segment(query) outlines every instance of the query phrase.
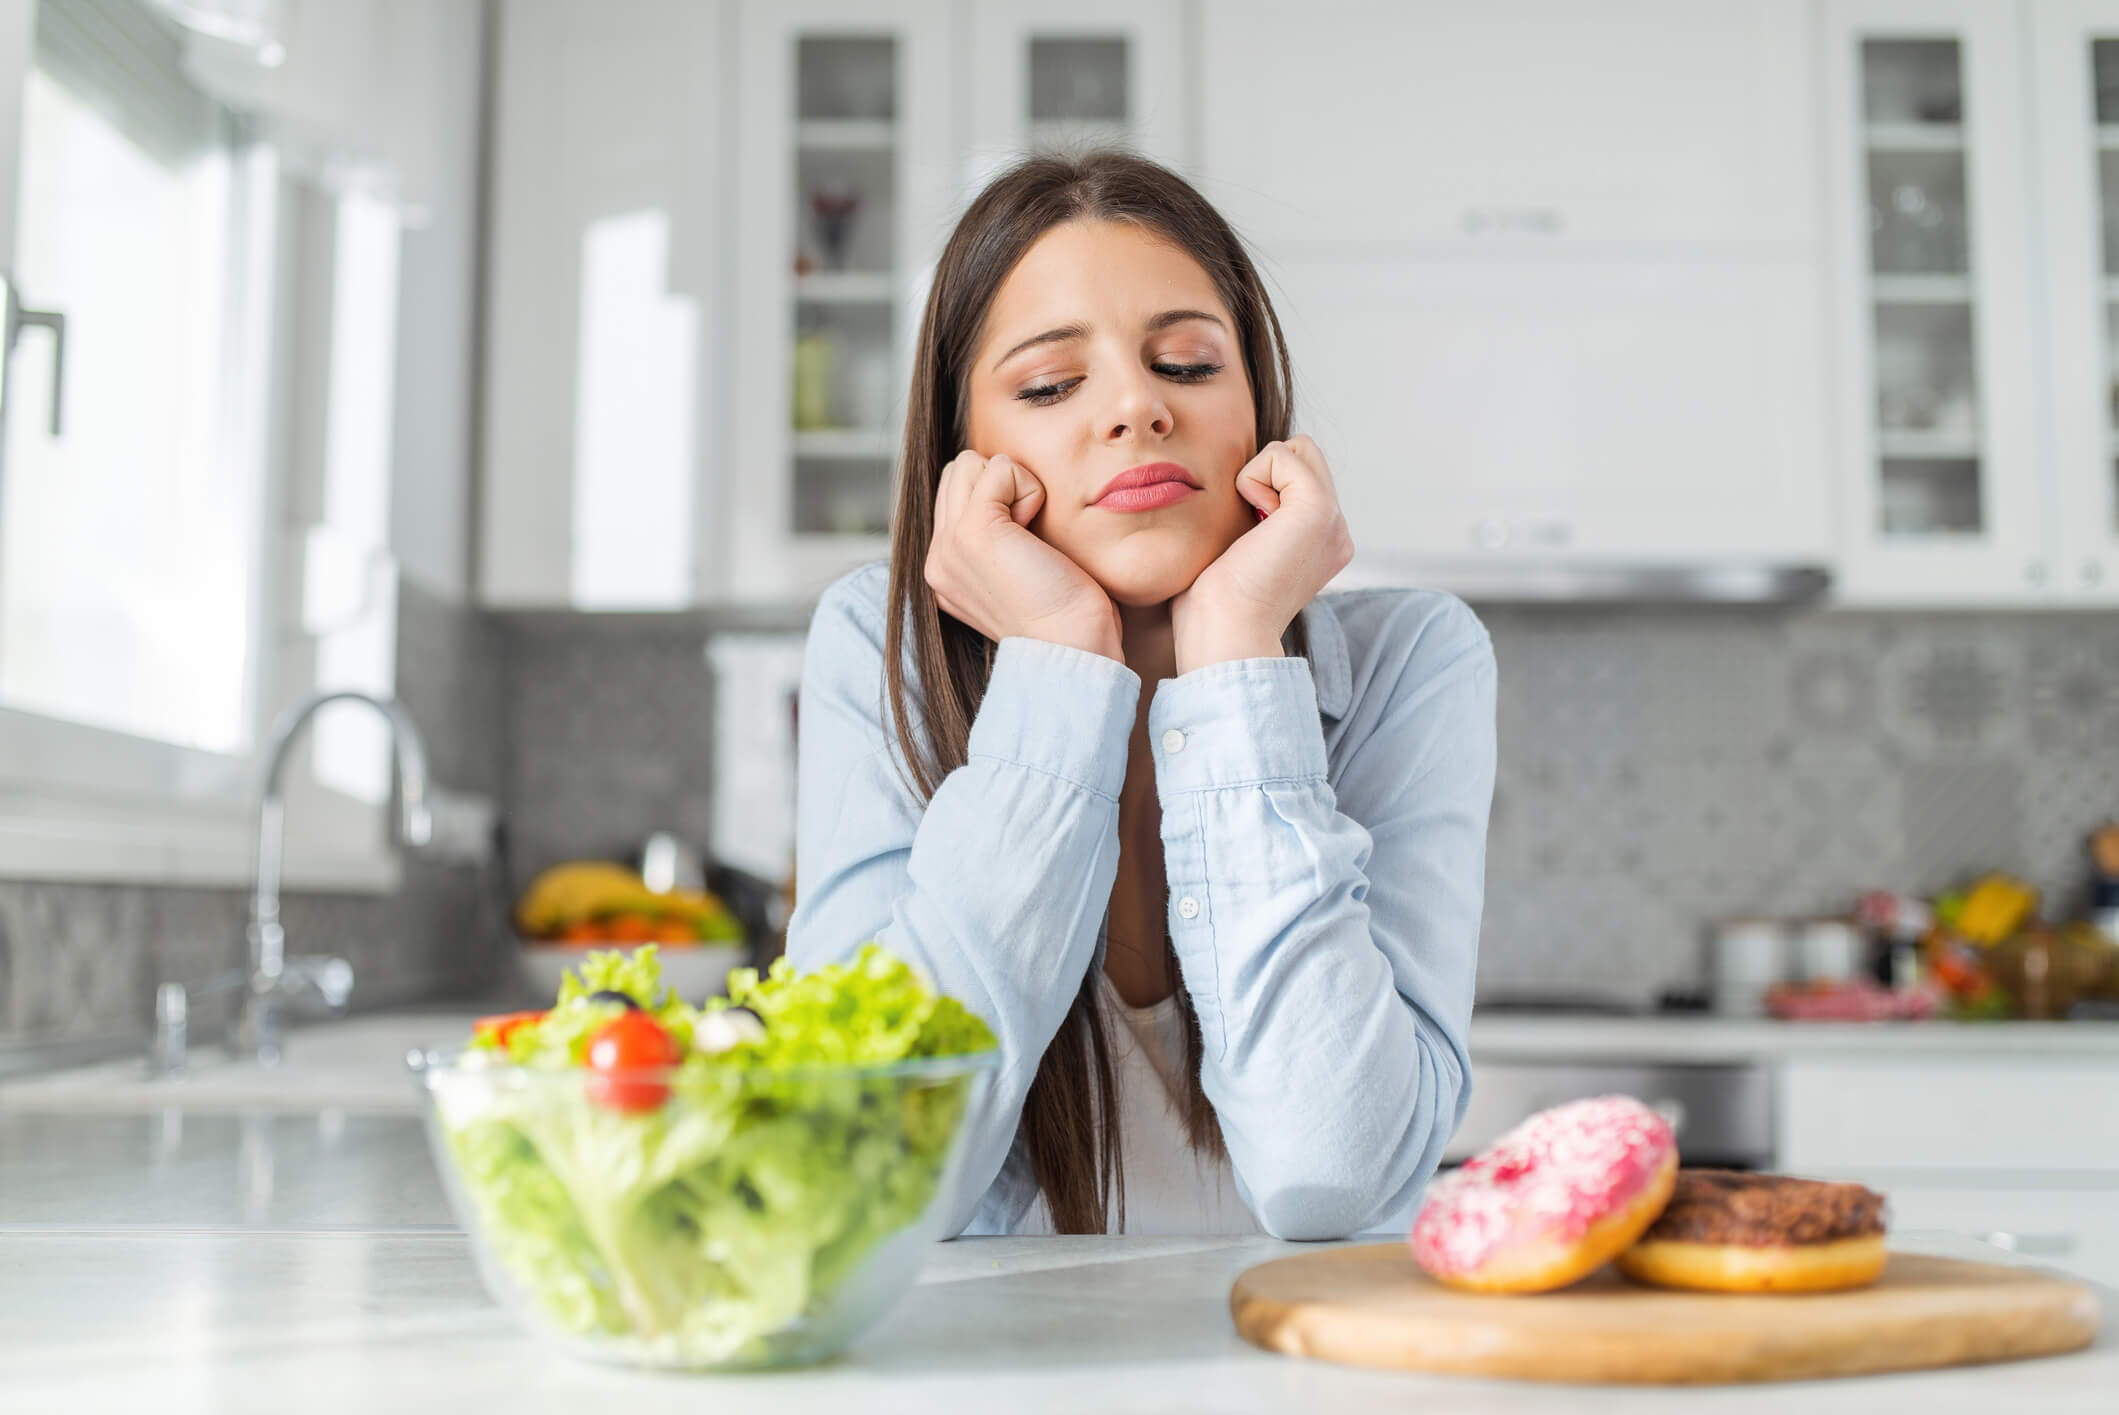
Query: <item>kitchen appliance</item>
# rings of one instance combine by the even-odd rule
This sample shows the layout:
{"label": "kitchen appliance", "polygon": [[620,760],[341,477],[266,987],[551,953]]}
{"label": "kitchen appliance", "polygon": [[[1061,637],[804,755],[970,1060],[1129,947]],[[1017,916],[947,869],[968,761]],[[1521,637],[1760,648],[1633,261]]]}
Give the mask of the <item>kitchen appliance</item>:
{"label": "kitchen appliance", "polygon": [[1597,1062],[1568,1063],[1476,1061],[1471,1096],[1464,1120],[1444,1152],[1444,1165],[1461,1163],[1534,1113],[1569,1101],[1616,1093],[1633,1096],[1659,1112],[1674,1128],[1685,1165],[1741,1169],[1768,1169],[1774,1161],[1770,1066],[1751,1063],[1698,1064]]}

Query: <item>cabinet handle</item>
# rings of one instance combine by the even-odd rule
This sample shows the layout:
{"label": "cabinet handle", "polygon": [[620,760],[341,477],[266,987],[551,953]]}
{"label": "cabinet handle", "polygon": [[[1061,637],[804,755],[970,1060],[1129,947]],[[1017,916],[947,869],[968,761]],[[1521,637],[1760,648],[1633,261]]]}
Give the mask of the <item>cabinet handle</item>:
{"label": "cabinet handle", "polygon": [[0,274],[0,327],[0,367],[0,407],[5,405],[8,363],[23,327],[40,327],[50,330],[53,338],[53,369],[49,418],[50,433],[54,438],[61,437],[66,335],[66,315],[57,311],[31,309],[22,305],[12,279]]}
{"label": "cabinet handle", "polygon": [[1555,519],[1533,522],[1526,529],[1526,539],[1533,544],[1558,547],[1570,544],[1573,534],[1572,522]]}
{"label": "cabinet handle", "polygon": [[2094,586],[2102,582],[2102,564],[2094,559],[2085,561],[2081,570],[2082,579],[2085,584]]}
{"label": "cabinet handle", "polygon": [[1565,225],[1561,210],[1550,208],[1467,208],[1460,216],[1461,229],[1468,235],[1505,234],[1560,235]]}
{"label": "cabinet handle", "polygon": [[2047,568],[2044,562],[2039,560],[2027,562],[2025,570],[2027,581],[2033,585],[2043,585],[2047,578]]}

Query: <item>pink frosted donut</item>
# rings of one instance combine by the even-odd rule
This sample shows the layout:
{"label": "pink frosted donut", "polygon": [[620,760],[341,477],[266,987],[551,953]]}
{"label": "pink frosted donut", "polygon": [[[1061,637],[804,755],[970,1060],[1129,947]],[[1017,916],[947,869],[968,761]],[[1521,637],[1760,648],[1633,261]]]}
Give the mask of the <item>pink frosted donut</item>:
{"label": "pink frosted donut", "polygon": [[1563,1104],[1531,1116],[1466,1163],[1434,1180],[1408,1237],[1413,1257],[1430,1276],[1451,1287],[1484,1292],[1538,1292],[1573,1283],[1631,1245],[1655,1221],[1673,1192],[1678,1154],[1672,1129],[1661,1116],[1630,1096],[1611,1095]]}

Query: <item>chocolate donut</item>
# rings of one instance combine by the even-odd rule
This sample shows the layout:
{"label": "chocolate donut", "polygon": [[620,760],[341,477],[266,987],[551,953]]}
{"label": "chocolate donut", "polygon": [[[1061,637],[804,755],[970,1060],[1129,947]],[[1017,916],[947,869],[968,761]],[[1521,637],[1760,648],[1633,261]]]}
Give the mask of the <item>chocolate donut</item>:
{"label": "chocolate donut", "polygon": [[1706,1169],[1680,1169],[1669,1203],[1637,1243],[1616,1259],[1626,1275],[1652,1285],[1725,1291],[1817,1291],[1859,1286],[1875,1280],[1885,1264],[1885,1197],[1859,1184],[1816,1181],[1781,1175]]}

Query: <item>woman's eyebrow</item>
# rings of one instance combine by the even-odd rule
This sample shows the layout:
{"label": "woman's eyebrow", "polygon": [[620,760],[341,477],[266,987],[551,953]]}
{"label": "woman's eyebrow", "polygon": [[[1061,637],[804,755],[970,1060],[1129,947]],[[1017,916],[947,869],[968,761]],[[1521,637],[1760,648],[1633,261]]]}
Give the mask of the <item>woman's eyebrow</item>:
{"label": "woman's eyebrow", "polygon": [[[1021,342],[999,357],[993,366],[995,371],[1018,353],[1041,344],[1086,338],[1091,332],[1089,326],[1078,322],[1045,331]],[[1202,320],[1226,329],[1222,319],[1210,313],[1193,309],[1175,309],[1158,314],[1146,322],[1145,330],[1152,333],[1189,320]]]}

